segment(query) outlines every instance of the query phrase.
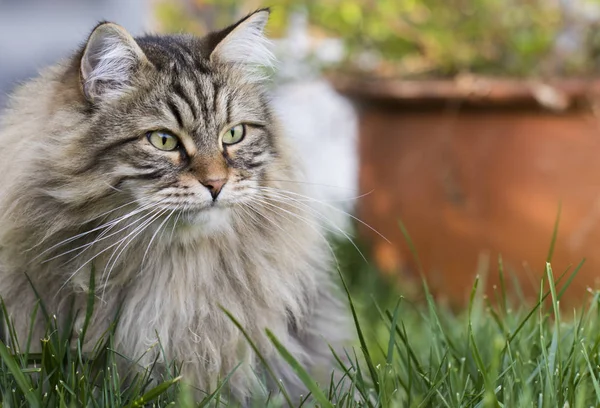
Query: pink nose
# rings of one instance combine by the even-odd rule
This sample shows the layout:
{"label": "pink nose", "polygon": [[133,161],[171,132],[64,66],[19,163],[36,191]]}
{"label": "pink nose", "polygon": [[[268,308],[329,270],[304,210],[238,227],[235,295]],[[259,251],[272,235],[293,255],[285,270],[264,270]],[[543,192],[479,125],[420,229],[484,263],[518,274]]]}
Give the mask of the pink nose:
{"label": "pink nose", "polygon": [[201,184],[206,187],[209,191],[214,201],[216,200],[227,180],[225,179],[213,179],[209,180],[201,181]]}

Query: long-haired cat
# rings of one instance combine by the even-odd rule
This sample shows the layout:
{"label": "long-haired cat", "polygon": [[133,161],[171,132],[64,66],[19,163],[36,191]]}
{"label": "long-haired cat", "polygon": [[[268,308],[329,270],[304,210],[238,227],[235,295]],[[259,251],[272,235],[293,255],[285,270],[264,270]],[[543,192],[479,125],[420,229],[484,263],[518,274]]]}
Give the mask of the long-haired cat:
{"label": "long-haired cat", "polygon": [[[0,292],[19,336],[26,339],[31,312],[37,300],[31,282],[50,313],[64,320],[66,307],[74,299],[76,307],[84,308],[92,266],[96,272],[96,306],[85,344],[91,348],[120,311],[114,342],[120,353],[146,364],[171,358],[182,363],[184,380],[206,391],[242,362],[229,384],[234,397],[246,399],[260,371],[259,360],[242,334],[222,310],[227,309],[245,329],[290,392],[299,395],[304,388],[264,334],[268,327],[297,359],[314,372],[331,372],[333,359],[328,344],[338,347],[348,338],[343,309],[333,293],[329,247],[319,226],[319,217],[303,198],[296,154],[287,145],[269,105],[261,69],[272,62],[263,31],[269,12],[261,9],[233,25],[202,38],[185,35],[133,37],[115,23],[98,24],[79,53],[20,87],[11,99],[0,129]],[[34,325],[34,336],[41,338],[46,324],[40,316]],[[154,346],[159,339],[167,355],[165,359]]]}

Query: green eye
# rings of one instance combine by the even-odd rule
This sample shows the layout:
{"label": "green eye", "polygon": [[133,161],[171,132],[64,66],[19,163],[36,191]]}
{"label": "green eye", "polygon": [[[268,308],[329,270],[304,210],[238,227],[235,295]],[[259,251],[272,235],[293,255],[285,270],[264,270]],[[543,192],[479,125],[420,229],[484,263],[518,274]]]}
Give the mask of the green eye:
{"label": "green eye", "polygon": [[223,135],[222,142],[225,145],[230,145],[235,144],[239,142],[244,138],[246,129],[244,124],[240,124],[235,126],[230,129]]}
{"label": "green eye", "polygon": [[151,144],[158,149],[164,151],[172,151],[176,149],[179,145],[179,141],[176,137],[169,134],[165,132],[159,131],[148,132],[148,139]]}

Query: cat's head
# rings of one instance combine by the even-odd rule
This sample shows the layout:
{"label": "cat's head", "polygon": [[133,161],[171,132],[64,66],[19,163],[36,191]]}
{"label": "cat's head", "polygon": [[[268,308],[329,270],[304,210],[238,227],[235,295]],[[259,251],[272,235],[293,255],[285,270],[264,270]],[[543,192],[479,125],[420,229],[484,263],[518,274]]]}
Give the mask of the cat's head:
{"label": "cat's head", "polygon": [[187,214],[207,212],[252,200],[260,191],[280,154],[277,133],[265,91],[262,86],[264,68],[271,65],[273,59],[263,32],[270,11],[262,9],[223,30],[200,38],[186,35],[133,37],[123,28],[113,23],[102,23],[94,29],[77,59],[80,97],[85,101],[90,126],[84,137],[85,148],[78,160],[81,174],[92,174],[116,191],[131,195],[140,205],[170,211],[185,210]]}

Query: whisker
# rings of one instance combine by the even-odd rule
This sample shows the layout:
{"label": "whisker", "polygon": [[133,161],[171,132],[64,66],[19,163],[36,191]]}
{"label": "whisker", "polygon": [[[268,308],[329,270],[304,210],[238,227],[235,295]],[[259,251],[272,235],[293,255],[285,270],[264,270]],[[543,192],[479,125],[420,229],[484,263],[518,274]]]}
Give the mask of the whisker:
{"label": "whisker", "polygon": [[[139,218],[133,221],[124,227],[108,235],[105,235],[113,228],[119,223],[146,210],[142,208],[127,214],[127,216],[116,220],[112,223],[108,223],[103,226],[103,228],[106,228],[95,240],[89,243],[76,247],[47,259],[42,263],[46,263],[65,255],[76,251],[82,249],[79,253],[65,262],[67,264],[75,259],[92,246],[97,243],[113,236],[127,229],[133,225],[139,222],[148,216],[148,213]],[[95,228],[92,232],[100,228]]]}
{"label": "whisker", "polygon": [[102,298],[104,298],[104,294],[111,274],[118,260],[124,251],[133,240],[149,227],[153,222],[169,210],[159,209],[153,213],[153,216],[141,225],[137,227],[129,234],[118,242],[119,245],[114,250],[106,264],[101,279],[103,279],[105,274],[108,276],[104,279],[103,292]]}
{"label": "whisker", "polygon": [[[57,292],[56,297],[60,293],[63,288],[69,283],[78,272],[95,259],[99,256],[105,252],[118,245],[128,238],[131,234],[113,244],[112,244],[106,248],[100,251],[81,265],[69,276],[61,286]],[[153,214],[154,213],[161,210],[152,210]],[[138,226],[136,230],[140,227]]]}
{"label": "whisker", "polygon": [[[340,203],[354,201],[365,197],[372,194],[375,190],[374,189],[366,193],[361,194],[357,196],[354,196],[341,199],[329,200],[319,200],[323,203]],[[291,191],[279,188],[274,187],[262,186],[256,186],[252,187],[246,187],[249,188],[253,188],[260,189],[269,188],[273,189],[292,193]],[[318,199],[308,196],[304,196],[300,195],[303,197],[301,201],[313,201]]]}
{"label": "whisker", "polygon": [[106,181],[104,180],[101,181],[111,189],[117,192],[124,193],[126,193],[125,192],[117,188]]}
{"label": "whisker", "polygon": [[[263,225],[258,218],[256,218],[255,214],[257,214],[274,224],[275,223],[270,220],[269,220],[261,213],[258,210],[251,206],[244,203],[237,203],[237,207],[244,212],[245,215],[253,220],[257,225],[259,224],[264,227],[264,223]],[[270,228],[268,228],[271,232],[275,232],[276,231]],[[281,230],[287,233],[287,231],[286,231],[280,227]]]}
{"label": "whisker", "polygon": [[[269,200],[279,203],[288,205],[293,208],[299,210],[303,212],[309,210],[311,211],[320,218],[328,222],[332,225],[339,230],[339,232],[344,233],[339,227],[329,220],[324,216],[312,208],[304,204],[305,207],[296,206],[291,200],[287,199],[288,200],[279,199],[276,197],[268,195],[263,195],[269,205],[276,205],[273,203],[269,203]],[[319,226],[332,233],[338,232],[336,230],[333,230],[322,224],[315,222]],[[303,217],[299,214],[294,214],[300,217]],[[282,208],[279,208],[285,211],[289,211]]]}
{"label": "whisker", "polygon": [[[338,269],[340,268],[339,260],[337,258],[335,252],[325,236],[313,225],[309,223],[307,223],[320,237],[328,248],[335,262]],[[261,212],[249,205],[249,207],[254,209],[255,212],[277,227],[289,236],[292,240],[294,242],[300,246],[300,243],[287,231],[282,227],[273,221],[268,218]],[[266,208],[263,204],[262,208],[274,214],[278,214],[272,209]],[[255,198],[252,198],[252,202],[254,203]],[[284,215],[280,214],[278,215],[282,216],[287,219]],[[257,201],[256,203],[260,205]]]}
{"label": "whisker", "polygon": [[273,182],[278,182],[291,183],[302,184],[318,186],[324,187],[335,188],[350,191],[355,191],[355,189],[344,187],[334,185],[330,185],[298,180],[297,180],[275,179],[264,179],[264,181]]}
{"label": "whisker", "polygon": [[140,267],[143,268],[144,263],[149,250],[152,244],[158,233],[165,224],[170,218],[176,210],[177,209],[173,209],[163,221],[159,226],[152,236],[144,253]]}
{"label": "whisker", "polygon": [[184,210],[180,210],[177,215],[174,221],[172,230],[169,238],[169,242],[172,242],[175,229],[183,211]]}
{"label": "whisker", "polygon": [[[336,228],[339,232],[343,234],[354,247],[368,265],[368,261],[365,256],[351,237],[344,231],[339,227],[325,217],[321,214],[318,214]],[[278,207],[279,209],[290,213],[290,214],[299,218],[305,218],[294,213],[284,209]],[[323,225],[320,226],[331,232],[335,233],[336,231],[329,228]],[[304,209],[294,206],[288,202],[287,204],[299,210],[303,210]],[[308,209],[315,210],[310,207],[303,203]],[[268,205],[273,205],[272,203]]]}
{"label": "whisker", "polygon": [[[253,211],[258,214],[260,214],[262,217],[273,225],[279,228],[283,233],[289,237],[291,241],[300,247],[301,245],[299,241],[288,231],[287,231],[282,227],[279,225],[272,219],[263,214],[257,209],[251,205],[249,205],[250,210],[248,211]],[[277,215],[274,211],[270,210],[272,214]],[[259,205],[261,204],[259,203],[255,203]],[[280,216],[286,217],[280,214]],[[266,210],[269,210],[264,207]]]}
{"label": "whisker", "polygon": [[269,187],[260,187],[260,189],[269,190],[301,197],[313,202],[318,203],[350,217],[368,228],[379,236],[387,242],[391,244],[391,242],[382,234],[374,228],[368,224],[357,217],[334,206],[311,197],[301,194],[297,193],[287,190]]}
{"label": "whisker", "polygon": [[[85,222],[90,222],[101,217],[108,215],[116,211],[129,205],[136,204],[140,204],[139,200],[137,198],[127,203],[110,210],[103,213],[90,219]],[[148,207],[153,205],[153,203],[149,203],[145,205],[140,206],[143,207]]]}
{"label": "whisker", "polygon": [[[293,207],[302,211],[309,211],[316,215],[318,218],[331,225],[339,232],[348,237],[349,235],[344,231],[335,223],[316,209],[313,207],[307,204],[302,200],[287,196],[278,192],[269,191],[265,190],[261,190],[262,194],[266,197],[278,202],[285,203]],[[297,206],[291,203],[296,203],[302,207]],[[336,231],[328,230],[335,233]]]}
{"label": "whisker", "polygon": [[[87,220],[81,223],[84,225],[95,220],[106,216],[125,207],[130,205],[137,204],[139,200],[135,199],[134,200],[102,213]],[[27,252],[36,248],[45,242],[45,241],[49,236],[45,237],[32,247],[23,252]],[[55,247],[65,242],[61,242],[48,249],[52,249]],[[72,238],[75,239],[79,238],[79,236],[73,237]],[[67,241],[70,242],[71,238]],[[87,231],[92,233],[93,231]],[[86,233],[81,234],[85,235]]]}
{"label": "whisker", "polygon": [[[302,246],[297,239],[295,239],[293,235],[288,231],[278,224],[273,220],[267,217],[261,212],[257,209],[248,203],[247,202],[248,207],[254,211],[257,214],[261,216],[266,220],[270,222],[270,223],[278,228],[288,236],[294,242],[299,246]],[[290,220],[286,216],[282,214],[278,214],[274,211],[268,208],[264,207],[264,202],[262,203],[253,199],[251,203],[255,203],[259,205],[263,204],[263,208],[268,211],[269,211],[273,214],[278,215],[288,220]],[[321,235],[325,240],[325,238],[321,233]]]}
{"label": "whisker", "polygon": [[[137,209],[124,215],[99,226],[64,240],[48,248],[33,258],[30,262],[32,262],[39,258],[45,254],[63,245],[65,245],[76,240],[96,231],[106,228],[111,227],[139,213],[150,207],[152,205],[148,205]],[[125,206],[121,206],[109,212],[115,211]],[[134,204],[132,203],[128,203],[127,205]]]}

